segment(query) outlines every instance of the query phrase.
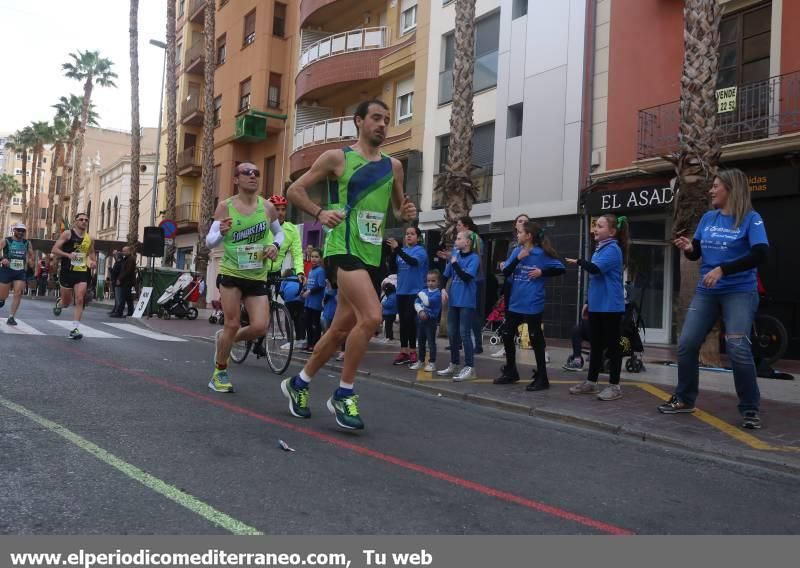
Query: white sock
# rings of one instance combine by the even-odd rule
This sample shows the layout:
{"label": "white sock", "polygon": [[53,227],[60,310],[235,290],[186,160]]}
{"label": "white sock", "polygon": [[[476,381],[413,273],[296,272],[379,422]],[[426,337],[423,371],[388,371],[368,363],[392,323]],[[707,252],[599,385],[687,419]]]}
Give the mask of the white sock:
{"label": "white sock", "polygon": [[300,378],[307,383],[309,383],[312,381],[313,377],[308,375],[305,370],[304,368],[299,374]]}
{"label": "white sock", "polygon": [[77,321],[73,321],[73,327],[74,329],[78,329],[80,324],[81,323]]}
{"label": "white sock", "polygon": [[353,390],[354,388],[354,384],[350,383],[346,383],[342,380],[340,380],[339,387],[339,388],[347,390]]}

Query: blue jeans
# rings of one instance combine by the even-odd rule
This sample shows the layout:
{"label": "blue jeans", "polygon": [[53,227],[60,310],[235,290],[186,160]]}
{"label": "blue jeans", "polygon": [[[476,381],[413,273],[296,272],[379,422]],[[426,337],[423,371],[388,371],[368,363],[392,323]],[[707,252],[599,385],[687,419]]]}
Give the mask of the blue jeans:
{"label": "blue jeans", "polygon": [[426,354],[426,344],[430,355],[429,362],[435,363],[437,354],[436,335],[438,325],[438,321],[429,318],[425,321],[418,319],[416,323],[417,329],[417,342],[418,360],[424,362]]}
{"label": "blue jeans", "polygon": [[758,410],[760,399],[756,370],[752,354],[750,337],[753,318],[759,303],[757,291],[716,294],[696,293],[688,310],[679,341],[678,350],[678,383],[674,395],[687,405],[694,405],[699,392],[699,368],[698,357],[701,346],[706,336],[721,315],[725,329],[726,351],[732,366],[736,391],[739,398],[738,410],[742,413],[748,410]]}
{"label": "blue jeans", "polygon": [[472,339],[473,327],[473,323],[475,316],[475,308],[450,307],[448,311],[448,319],[447,324],[450,347],[451,363],[455,364],[459,364],[460,356],[460,347],[463,345],[465,359],[465,364],[470,367],[474,367],[473,337]]}

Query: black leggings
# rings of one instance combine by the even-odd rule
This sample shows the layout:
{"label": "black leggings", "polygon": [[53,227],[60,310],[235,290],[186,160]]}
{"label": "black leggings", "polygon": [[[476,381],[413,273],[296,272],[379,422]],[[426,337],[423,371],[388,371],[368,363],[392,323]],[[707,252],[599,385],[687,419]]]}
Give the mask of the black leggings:
{"label": "black leggings", "polygon": [[541,326],[542,322],[542,314],[521,314],[508,311],[506,315],[505,325],[503,331],[503,338],[506,360],[506,373],[510,376],[517,376],[515,335],[519,326],[525,322],[528,326],[528,330],[531,343],[533,347],[537,366],[538,379],[547,380],[545,352],[546,345]]}
{"label": "black leggings", "polygon": [[415,295],[396,295],[398,307],[400,336],[401,348],[410,348],[416,351],[416,313],[414,307]]}
{"label": "black leggings", "polygon": [[308,347],[313,347],[319,339],[321,332],[320,320],[322,311],[306,307],[305,310],[305,319],[307,335],[307,343]]}
{"label": "black leggings", "polygon": [[589,312],[590,358],[589,373],[587,379],[592,382],[597,382],[604,362],[603,356],[606,349],[610,361],[609,380],[610,384],[619,384],[622,360],[622,350],[620,341],[621,335],[621,320],[624,313],[602,312]]}
{"label": "black leggings", "polygon": [[386,339],[393,340],[394,338],[393,332],[393,328],[396,317],[395,315],[383,315],[384,327],[384,335]]}
{"label": "black leggings", "polygon": [[300,341],[305,340],[306,336],[305,330],[304,311],[304,307],[302,302],[290,302],[285,304],[288,309],[294,325],[294,339]]}
{"label": "black leggings", "polygon": [[571,333],[571,338],[573,354],[573,358],[582,358],[582,341],[590,341],[589,324],[588,320],[581,318],[578,324],[576,324]]}

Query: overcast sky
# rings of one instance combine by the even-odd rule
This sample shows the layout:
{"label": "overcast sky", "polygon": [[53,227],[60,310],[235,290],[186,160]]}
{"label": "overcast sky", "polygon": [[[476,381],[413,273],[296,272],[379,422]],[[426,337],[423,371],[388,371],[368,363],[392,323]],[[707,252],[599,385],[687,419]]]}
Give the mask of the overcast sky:
{"label": "overcast sky", "polygon": [[[0,87],[0,134],[13,132],[35,120],[50,121],[54,114],[53,106],[60,96],[83,94],[83,84],[64,77],[60,64],[69,61],[68,54],[78,50],[96,50],[114,62],[113,70],[119,75],[116,88],[95,88],[92,95],[101,127],[130,131],[129,0],[39,0],[35,2],[23,2],[19,0],[0,0],[0,43],[4,56]],[[139,0],[139,35],[140,123],[142,127],[157,127],[164,51],[149,44],[150,39],[165,40],[166,3],[162,0]]]}

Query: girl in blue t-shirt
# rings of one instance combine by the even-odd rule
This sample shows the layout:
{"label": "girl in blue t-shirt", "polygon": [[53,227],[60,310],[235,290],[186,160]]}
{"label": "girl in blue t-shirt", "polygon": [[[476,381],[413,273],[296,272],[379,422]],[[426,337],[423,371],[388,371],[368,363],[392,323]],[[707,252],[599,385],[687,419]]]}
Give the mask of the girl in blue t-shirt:
{"label": "girl in blue t-shirt", "polygon": [[747,175],[737,169],[719,170],[710,191],[713,210],[704,214],[691,241],[684,235],[678,235],[674,242],[688,260],[702,259],[698,286],[686,316],[678,344],[678,384],[671,399],[658,407],[660,412],[669,414],[694,412],[699,388],[699,350],[708,332],[721,315],[725,329],[726,352],[730,360],[739,401],[738,408],[743,418],[742,426],[749,429],[761,428],[759,409],[760,395],[750,341],[752,323],[759,301],[756,267],[766,261],[769,247],[766,231],[761,216],[752,209]]}
{"label": "girl in blue t-shirt", "polygon": [[408,227],[405,231],[405,247],[400,247],[397,239],[388,239],[387,243],[395,255],[397,267],[397,309],[399,316],[399,325],[401,350],[392,363],[396,365],[415,364],[417,360],[416,343],[416,315],[414,307],[414,303],[417,293],[425,287],[426,276],[428,269],[428,256],[424,247],[419,244],[422,235],[419,227]]}
{"label": "girl in blue t-shirt", "polygon": [[515,336],[520,325],[526,323],[535,355],[537,367],[533,380],[525,390],[534,391],[549,389],[549,384],[546,366],[545,341],[542,329],[542,314],[544,310],[545,292],[544,278],[561,275],[565,272],[564,266],[541,226],[537,222],[527,221],[518,232],[518,245],[512,251],[504,264],[503,273],[510,285],[510,301],[507,307],[503,338],[505,349],[506,364],[503,366],[501,376],[494,380],[494,384],[507,384],[517,382],[519,377],[516,361]]}
{"label": "girl in blue t-shirt", "polygon": [[[629,240],[628,222],[626,217],[607,214],[598,218],[595,226],[594,237],[596,248],[590,261],[583,259],[564,259],[570,264],[576,264],[589,273],[588,302],[588,316],[590,336],[590,364],[587,380],[569,389],[571,394],[597,394],[597,398],[604,401],[616,400],[622,397],[620,378],[622,358],[622,349],[620,341],[622,316],[625,310],[623,275]],[[604,351],[610,359],[609,386],[600,391],[597,383],[603,364]]]}
{"label": "girl in blue t-shirt", "polygon": [[312,351],[321,334],[321,326],[320,321],[323,307],[322,303],[324,295],[326,283],[326,276],[325,271],[321,264],[321,251],[318,249],[314,249],[311,254],[312,269],[307,278],[302,296],[304,299],[307,342],[306,351]]}
{"label": "girl in blue t-shirt", "polygon": [[396,287],[390,282],[385,282],[382,287],[383,295],[381,302],[382,306],[382,311],[384,326],[384,341],[394,341],[393,329],[397,314],[397,304]]}
{"label": "girl in blue t-shirt", "polygon": [[[422,369],[426,372],[434,372],[437,353],[436,334],[441,314],[442,306],[441,273],[435,269],[428,271],[426,279],[426,287],[418,293],[415,302],[415,309],[418,318],[417,327],[417,339],[419,359],[416,363],[410,366],[411,371]],[[430,361],[425,365],[426,345]]]}
{"label": "girl in blue t-shirt", "polygon": [[454,375],[459,364],[461,344],[464,349],[465,365],[453,378],[456,382],[473,378],[474,358],[472,332],[476,306],[476,279],[479,271],[480,260],[474,251],[478,246],[478,235],[470,230],[458,233],[455,243],[456,252],[452,255],[444,273],[445,278],[452,278],[449,296],[449,305],[447,322],[451,360],[447,368],[436,373],[441,376]]}

